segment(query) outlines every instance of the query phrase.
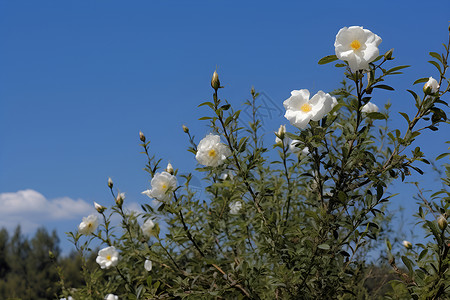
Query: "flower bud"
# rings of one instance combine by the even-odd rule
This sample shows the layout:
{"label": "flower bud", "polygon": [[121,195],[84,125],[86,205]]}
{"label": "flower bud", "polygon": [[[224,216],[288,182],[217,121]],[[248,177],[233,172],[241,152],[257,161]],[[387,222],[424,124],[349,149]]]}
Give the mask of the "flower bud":
{"label": "flower bud", "polygon": [[111,178],[109,176],[108,181],[108,187],[111,189],[113,186],[113,182]]}
{"label": "flower bud", "polygon": [[49,257],[52,261],[53,259],[54,261],[55,257],[54,253],[50,250],[48,251]]}
{"label": "flower bud", "polygon": [[170,162],[169,162],[166,168],[166,172],[167,172],[172,175],[174,174],[174,170]]}
{"label": "flower bud", "polygon": [[141,130],[139,133],[139,137],[142,142],[145,143],[146,139],[145,136]]}
{"label": "flower bud", "polygon": [[393,50],[393,48],[391,49],[384,54],[385,59],[388,60],[393,60],[392,56],[394,48]]}
{"label": "flower bud", "polygon": [[427,95],[434,94],[437,92],[438,92],[439,88],[440,87],[438,83],[433,77],[429,77],[429,79],[427,83],[426,82],[423,88],[423,92]]}
{"label": "flower bud", "polygon": [[448,223],[445,216],[444,215],[440,215],[440,216],[438,220],[438,225],[441,230],[445,230],[448,224]]}
{"label": "flower bud", "polygon": [[124,201],[125,195],[124,193],[119,193],[116,198],[116,204],[119,206],[117,207],[122,207]]}
{"label": "flower bud", "polygon": [[402,243],[405,248],[408,249],[412,249],[412,243],[408,241],[404,240]]}
{"label": "flower bud", "polygon": [[101,213],[105,212],[103,211],[106,210],[106,207],[103,206],[99,204],[94,201],[94,205],[95,209],[100,213]]}
{"label": "flower bud", "polygon": [[182,126],[183,130],[185,133],[189,133],[189,130],[187,126],[183,125]]}
{"label": "flower bud", "polygon": [[285,125],[280,125],[279,130],[278,128],[277,136],[282,140],[283,140],[285,135],[286,129]]}
{"label": "flower bud", "polygon": [[220,87],[220,83],[219,79],[218,74],[215,70],[214,72],[211,80],[211,85],[214,90],[217,91]]}

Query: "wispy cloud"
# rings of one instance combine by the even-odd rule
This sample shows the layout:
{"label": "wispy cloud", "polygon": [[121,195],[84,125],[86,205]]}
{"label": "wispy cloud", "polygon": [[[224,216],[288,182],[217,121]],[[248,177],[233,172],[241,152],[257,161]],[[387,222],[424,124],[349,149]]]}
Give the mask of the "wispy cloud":
{"label": "wispy cloud", "polygon": [[78,219],[91,213],[95,212],[93,205],[81,199],[72,199],[68,197],[64,197],[52,199],[48,199],[40,193],[32,189],[28,189],[10,193],[0,193],[0,227],[5,227],[11,229],[20,224],[24,232],[28,232],[39,226],[45,225],[46,222],[52,221]]}

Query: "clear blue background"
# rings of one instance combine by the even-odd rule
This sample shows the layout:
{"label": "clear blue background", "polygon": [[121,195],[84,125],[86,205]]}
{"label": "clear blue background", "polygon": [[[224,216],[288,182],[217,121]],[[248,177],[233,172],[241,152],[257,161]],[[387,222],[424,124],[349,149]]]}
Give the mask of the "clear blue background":
{"label": "clear blue background", "polygon": [[[183,150],[189,145],[180,125],[187,124],[198,140],[208,133],[207,123],[196,119],[209,113],[205,107],[195,108],[198,104],[211,98],[210,78],[216,66],[223,86],[220,94],[238,108],[250,95],[251,86],[264,93],[282,108],[282,101],[289,97],[291,90],[305,88],[314,93],[320,90],[329,92],[338,87],[343,78],[342,71],[330,65],[320,66],[316,63],[321,57],[334,53],[334,38],[339,29],[345,26],[361,25],[382,37],[381,54],[394,47],[395,65],[406,64],[412,65],[404,74],[393,77],[387,83],[396,87],[396,92],[375,91],[373,102],[382,107],[388,100],[392,102],[392,126],[405,126],[397,111],[413,112],[413,100],[406,91],[418,77],[439,77],[434,67],[427,63],[429,51],[443,52],[442,43],[447,42],[450,16],[450,1],[319,1],[74,1],[36,1],[0,0],[0,193],[15,193],[20,190],[32,189],[42,194],[49,201],[64,197],[109,205],[112,200],[106,185],[107,177],[112,177],[117,187],[128,196],[125,202],[142,203],[149,200],[139,193],[148,188],[149,178],[142,169],[146,161],[139,146],[138,131],[142,130],[151,142],[151,151],[186,173],[196,166],[193,155]],[[450,140],[449,128],[444,126],[439,133],[429,133],[417,140],[431,159],[446,150],[445,140]],[[70,249],[62,232],[75,229],[82,218],[79,214],[72,218],[35,220],[34,224],[58,229],[65,249]],[[390,191],[403,193],[394,199],[394,208],[400,204],[407,207],[406,215],[414,214],[414,188],[397,183]],[[266,121],[265,128],[271,142],[278,125],[289,123],[281,115]],[[430,173],[413,180],[423,180],[426,189],[436,182],[437,175]],[[32,233],[34,228],[25,228],[25,233]],[[9,221],[9,228],[16,226]]]}

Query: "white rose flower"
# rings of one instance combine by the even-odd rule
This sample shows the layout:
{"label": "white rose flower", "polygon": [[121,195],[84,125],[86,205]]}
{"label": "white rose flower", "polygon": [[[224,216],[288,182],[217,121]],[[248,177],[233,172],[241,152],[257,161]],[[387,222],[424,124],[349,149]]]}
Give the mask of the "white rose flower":
{"label": "white rose flower", "polygon": [[368,103],[364,105],[361,109],[361,112],[365,113],[378,112],[379,110],[378,106],[371,102],[368,102]]}
{"label": "white rose flower", "polygon": [[67,298],[60,298],[60,300],[75,300],[70,296]]}
{"label": "white rose flower", "polygon": [[438,84],[437,80],[432,77],[429,77],[429,79],[427,83],[426,82],[423,88],[424,92],[428,94],[432,94],[436,93],[439,89],[440,85]]}
{"label": "white rose flower", "polygon": [[148,237],[155,236],[156,234],[156,227],[155,229],[156,224],[154,223],[152,219],[148,219],[148,220],[144,222],[144,223],[141,227],[141,229],[145,236]]}
{"label": "white rose flower", "polygon": [[117,266],[119,257],[119,253],[115,248],[114,246],[110,246],[103,249],[99,250],[98,255],[96,259],[96,261],[100,266],[103,269],[108,269],[112,267]]}
{"label": "white rose flower", "polygon": [[177,185],[177,180],[175,176],[170,174],[167,172],[160,173],[156,173],[151,181],[151,185],[152,189],[142,192],[142,194],[145,194],[151,198],[155,198],[160,201],[164,202],[165,201],[170,201],[173,196],[172,192],[176,189]]}
{"label": "white rose flower", "polygon": [[119,297],[116,295],[112,294],[108,294],[105,298],[105,300],[119,300]]}
{"label": "white rose flower", "polygon": [[197,149],[196,158],[199,163],[203,165],[208,166],[216,167],[220,165],[224,162],[227,157],[231,155],[231,152],[228,147],[224,144],[220,142],[220,136],[218,135],[209,134],[204,138],[202,139],[198,145]]}
{"label": "white rose flower", "polygon": [[145,270],[149,272],[152,270],[152,261],[147,259],[146,258],[144,265]]}
{"label": "white rose flower", "polygon": [[306,89],[301,90],[295,90],[291,92],[291,97],[284,101],[283,104],[286,110],[285,116],[290,122],[294,126],[300,129],[305,129],[310,120],[317,121],[321,120],[326,114],[328,114],[337,103],[336,99],[327,93],[320,91],[309,100],[310,92]]}
{"label": "white rose flower", "polygon": [[83,217],[82,222],[79,224],[78,229],[79,233],[86,235],[92,234],[97,228],[98,226],[98,220],[97,216],[93,215],[89,215],[88,217]]}
{"label": "white rose flower", "polygon": [[231,214],[235,215],[238,214],[242,207],[242,202],[240,201],[235,201],[229,204],[230,211],[230,215]]}
{"label": "white rose flower", "polygon": [[296,146],[302,141],[298,140],[294,140],[290,143],[289,147],[290,151],[295,154],[300,154],[304,156],[306,156],[309,152],[309,148],[307,147],[305,147],[302,149]]}
{"label": "white rose flower", "polygon": [[353,26],[349,27],[345,27],[339,30],[334,44],[336,56],[341,60],[347,61],[352,72],[355,72],[359,70],[369,70],[369,63],[375,60],[375,58],[379,55],[379,51],[378,47],[382,40],[379,36],[360,26]]}

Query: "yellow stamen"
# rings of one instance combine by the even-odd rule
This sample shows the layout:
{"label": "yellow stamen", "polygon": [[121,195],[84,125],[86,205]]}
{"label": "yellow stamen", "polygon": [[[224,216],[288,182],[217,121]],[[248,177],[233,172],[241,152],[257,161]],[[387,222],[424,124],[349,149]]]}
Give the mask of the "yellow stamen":
{"label": "yellow stamen", "polygon": [[211,157],[215,157],[216,155],[216,151],[214,149],[210,149],[212,150],[209,150],[208,155]]}
{"label": "yellow stamen", "polygon": [[162,187],[162,189],[167,189],[167,185],[165,184],[163,184]]}
{"label": "yellow stamen", "polygon": [[352,41],[350,45],[353,50],[358,50],[361,46],[360,42],[357,40],[353,40],[355,41]]}
{"label": "yellow stamen", "polygon": [[109,260],[111,260],[111,255],[107,255],[106,259]]}
{"label": "yellow stamen", "polygon": [[299,109],[305,113],[309,112],[309,110],[310,112],[312,108],[310,104],[306,103],[305,103],[300,107],[301,108]]}

